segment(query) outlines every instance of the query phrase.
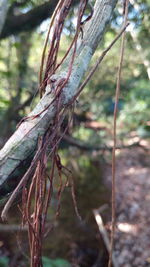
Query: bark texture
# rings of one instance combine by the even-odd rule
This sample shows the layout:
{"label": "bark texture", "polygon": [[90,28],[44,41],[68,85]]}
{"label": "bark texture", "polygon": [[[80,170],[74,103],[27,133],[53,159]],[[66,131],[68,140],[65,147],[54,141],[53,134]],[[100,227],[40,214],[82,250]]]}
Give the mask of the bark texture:
{"label": "bark texture", "polygon": [[3,29],[3,26],[6,18],[8,7],[8,1],[6,0],[0,0],[0,35]]}
{"label": "bark texture", "polygon": [[[55,116],[56,112],[56,102],[55,100],[51,106],[47,109],[39,116],[34,119],[29,119],[21,124],[16,131],[8,141],[0,152],[0,191],[7,187],[7,184],[13,179],[15,179],[16,173],[21,171],[23,163],[27,161],[34,152],[37,145],[38,137],[43,135],[53,120]],[[76,58],[74,63],[72,72],[69,80],[66,86],[61,93],[61,105],[64,106],[68,104],[71,99],[76,95],[79,85],[89,65],[92,56],[97,46],[103,35],[105,29],[110,19],[117,0],[97,0],[94,7],[94,13],[90,21],[84,26],[84,30],[83,39],[78,41],[78,48]],[[46,88],[46,92],[40,101],[34,109],[28,116],[30,116],[38,114],[50,104],[54,98],[54,93],[50,93],[51,91],[50,84]],[[59,71],[49,79],[55,80],[54,85],[54,90],[57,83],[63,78],[67,76],[68,71],[69,57]]]}

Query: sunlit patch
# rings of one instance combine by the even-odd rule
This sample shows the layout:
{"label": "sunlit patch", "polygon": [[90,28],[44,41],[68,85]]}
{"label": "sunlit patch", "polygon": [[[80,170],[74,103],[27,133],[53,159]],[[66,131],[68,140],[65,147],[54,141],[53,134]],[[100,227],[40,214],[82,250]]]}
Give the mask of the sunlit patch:
{"label": "sunlit patch", "polygon": [[4,246],[3,245],[3,241],[0,240],[0,247]]}
{"label": "sunlit patch", "polygon": [[96,221],[98,225],[101,225],[102,224],[102,220],[100,215],[97,213],[95,216]]}
{"label": "sunlit patch", "polygon": [[126,233],[131,233],[136,234],[137,230],[137,226],[132,224],[126,223],[118,223],[117,226],[120,231]]}
{"label": "sunlit patch", "polygon": [[139,168],[134,167],[130,167],[125,173],[125,174],[130,176],[131,174],[135,174],[140,175],[138,174],[143,175],[147,172],[147,169],[145,168],[143,168],[139,170]]}
{"label": "sunlit patch", "polygon": [[136,168],[132,167],[130,169],[129,167],[128,174],[134,174],[136,172]]}
{"label": "sunlit patch", "polygon": [[145,140],[141,140],[140,143],[140,145],[144,146],[148,148],[149,142],[150,141]]}
{"label": "sunlit patch", "polygon": [[140,140],[141,139],[137,136],[132,137],[129,141],[128,139],[128,145],[131,145],[137,142],[137,144]]}
{"label": "sunlit patch", "polygon": [[149,256],[146,260],[149,264],[150,262],[150,258]]}
{"label": "sunlit patch", "polygon": [[150,194],[149,194],[145,196],[146,201],[147,200],[150,200]]}

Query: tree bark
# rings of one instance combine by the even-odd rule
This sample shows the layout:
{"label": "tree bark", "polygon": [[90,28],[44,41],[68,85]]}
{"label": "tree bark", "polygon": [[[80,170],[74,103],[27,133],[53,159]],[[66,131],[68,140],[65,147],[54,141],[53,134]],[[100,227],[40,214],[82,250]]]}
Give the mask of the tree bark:
{"label": "tree bark", "polygon": [[0,0],[0,35],[3,29],[3,26],[5,22],[6,17],[8,8],[8,1],[6,0]]}
{"label": "tree bark", "polygon": [[[40,113],[44,109],[48,106],[50,107],[34,119],[29,119],[21,123],[19,127],[16,131],[8,141],[0,152],[0,192],[6,189],[7,193],[7,187],[9,182],[15,179],[16,174],[22,170],[22,164],[27,161],[34,152],[36,148],[39,136],[42,136],[53,121],[55,117],[57,109],[56,101],[54,101],[54,95],[51,91],[50,85],[47,85],[45,94],[37,105],[32,112],[28,115],[29,117]],[[110,20],[111,16],[117,0],[97,0],[94,7],[94,12],[92,17],[85,25],[83,31],[83,38],[78,41],[78,48],[71,75],[67,84],[63,89],[61,93],[61,106],[63,107],[69,103],[73,99],[76,94],[79,87],[80,82],[88,68],[90,61],[99,42],[101,40],[107,25]],[[54,85],[54,91],[56,85],[61,79],[66,77],[68,72],[69,58],[69,54],[68,57],[59,71],[49,79],[55,80]],[[50,104],[53,101],[51,105]]]}

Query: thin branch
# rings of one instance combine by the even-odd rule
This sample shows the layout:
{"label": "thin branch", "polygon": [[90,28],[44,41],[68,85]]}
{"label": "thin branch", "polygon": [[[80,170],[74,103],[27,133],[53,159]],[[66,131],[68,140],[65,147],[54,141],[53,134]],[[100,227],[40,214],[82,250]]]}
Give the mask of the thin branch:
{"label": "thin branch", "polygon": [[[106,247],[108,251],[109,254],[110,252],[110,241],[108,235],[108,234],[103,223],[102,216],[100,214],[99,210],[95,209],[93,211],[94,216],[98,226],[99,230],[104,242]],[[113,265],[115,267],[119,267],[116,259],[114,255],[112,255],[112,259]]]}
{"label": "thin branch", "polygon": [[[70,144],[70,145],[78,148],[82,150],[91,151],[110,151],[110,153],[113,149],[113,147],[105,145],[93,145],[80,140],[76,138],[74,138],[68,135],[66,135],[63,137],[63,141],[64,140]],[[116,146],[116,149],[130,149],[134,147],[140,147],[144,149],[145,151],[145,147],[140,144],[140,142],[137,142],[133,143],[129,145],[124,145]]]}
{"label": "thin branch", "polygon": [[14,232],[18,231],[16,232],[21,231],[27,231],[28,230],[27,226],[22,227],[19,225],[13,224],[9,225],[5,224],[0,224],[0,232]]}
{"label": "thin branch", "polygon": [[[116,92],[115,99],[114,115],[113,128],[113,142],[112,161],[112,227],[111,236],[110,253],[109,258],[108,267],[111,267],[112,262],[112,258],[114,243],[115,228],[116,218],[116,190],[115,186],[116,180],[115,174],[116,176],[116,144],[117,140],[116,133],[116,124],[118,107],[118,103],[120,92],[121,73],[122,69],[124,52],[125,46],[125,31],[122,36],[121,45],[120,55],[118,71],[117,78]],[[126,0],[125,3],[125,12],[123,24],[125,27],[127,24],[128,12],[128,8],[129,0]]]}
{"label": "thin branch", "polygon": [[[56,16],[58,9],[61,8],[61,7],[63,3],[63,2],[64,1],[60,0],[57,5],[51,18],[51,20],[48,31],[45,42],[42,54],[40,67],[39,78],[39,82],[40,86],[42,82],[43,66],[44,68],[45,55],[48,42],[51,29],[54,22],[54,20]],[[41,96],[41,91],[40,94]]]}

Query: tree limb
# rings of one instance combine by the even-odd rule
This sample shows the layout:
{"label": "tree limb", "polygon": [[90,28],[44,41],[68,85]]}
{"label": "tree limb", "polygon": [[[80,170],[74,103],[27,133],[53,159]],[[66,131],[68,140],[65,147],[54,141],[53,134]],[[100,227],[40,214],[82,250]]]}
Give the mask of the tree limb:
{"label": "tree limb", "polygon": [[[113,148],[112,146],[102,145],[91,145],[88,143],[80,140],[76,138],[74,138],[68,135],[66,135],[63,137],[63,141],[64,140],[70,144],[70,145],[78,148],[85,151],[109,151],[111,152]],[[127,145],[120,145],[115,148],[118,149],[130,149],[134,147],[140,147],[144,149],[145,151],[145,147],[140,144],[140,142],[134,142],[134,143]]]}
{"label": "tree limb", "polygon": [[[2,39],[14,34],[18,34],[20,32],[25,31],[29,31],[40,25],[42,21],[43,21],[48,18],[50,18],[57,4],[58,0],[54,0],[56,1],[49,1],[39,6],[38,6],[27,12],[19,15],[15,15],[11,13],[8,14],[7,18],[2,31],[0,35],[0,39]],[[74,0],[74,4],[78,2],[77,0]]]}
{"label": "tree limb", "polygon": [[[4,188],[6,189],[8,183],[15,177],[15,173],[20,171],[22,167],[23,162],[27,160],[30,155],[35,151],[37,144],[39,136],[42,136],[53,121],[54,118],[57,111],[57,103],[55,99],[55,94],[54,94],[56,86],[61,80],[67,76],[69,63],[68,64],[70,55],[69,54],[67,60],[63,63],[63,67],[54,75],[50,77],[50,80],[56,82],[53,82],[54,88],[52,92],[50,85],[47,85],[45,94],[37,105],[32,112],[28,115],[28,119],[21,123],[19,127],[16,131],[8,141],[0,152],[0,193]],[[67,106],[74,98],[78,91],[79,85],[89,65],[92,56],[99,42],[102,38],[106,26],[110,20],[112,12],[114,8],[117,1],[115,0],[97,0],[94,7],[94,13],[91,20],[86,23],[84,31],[83,38],[78,41],[78,48],[77,53],[73,67],[71,75],[67,84],[63,89],[61,93],[61,107]],[[33,116],[40,114],[33,119]]]}

